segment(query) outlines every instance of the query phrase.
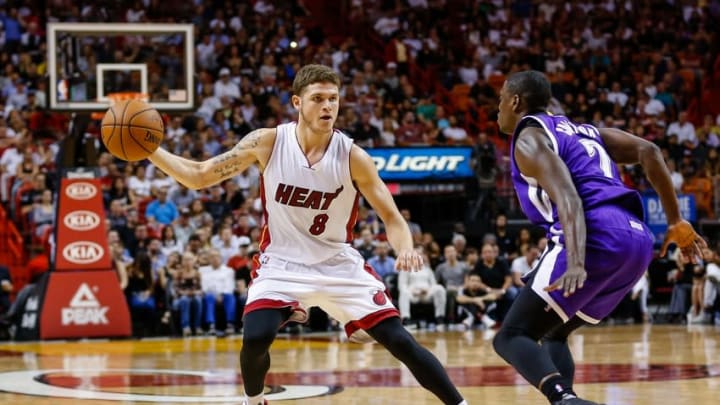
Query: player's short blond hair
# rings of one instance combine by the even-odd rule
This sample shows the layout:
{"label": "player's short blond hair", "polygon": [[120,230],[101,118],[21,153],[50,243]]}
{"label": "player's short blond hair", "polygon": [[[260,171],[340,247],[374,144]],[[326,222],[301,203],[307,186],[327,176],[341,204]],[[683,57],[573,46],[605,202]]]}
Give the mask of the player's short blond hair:
{"label": "player's short blond hair", "polygon": [[310,64],[303,67],[297,72],[293,82],[292,89],[294,95],[300,96],[306,87],[315,83],[332,83],[339,87],[340,87],[340,79],[336,72],[331,68],[327,66],[316,64]]}

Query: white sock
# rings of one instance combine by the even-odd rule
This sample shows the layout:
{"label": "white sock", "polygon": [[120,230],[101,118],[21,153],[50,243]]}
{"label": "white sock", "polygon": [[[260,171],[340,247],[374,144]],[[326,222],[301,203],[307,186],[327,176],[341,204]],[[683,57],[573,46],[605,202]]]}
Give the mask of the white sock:
{"label": "white sock", "polygon": [[264,403],[264,393],[260,393],[259,395],[253,396],[252,397],[245,394],[246,402],[247,400],[247,405],[263,405]]}
{"label": "white sock", "polygon": [[468,402],[465,400],[464,400],[457,405],[468,405]]}

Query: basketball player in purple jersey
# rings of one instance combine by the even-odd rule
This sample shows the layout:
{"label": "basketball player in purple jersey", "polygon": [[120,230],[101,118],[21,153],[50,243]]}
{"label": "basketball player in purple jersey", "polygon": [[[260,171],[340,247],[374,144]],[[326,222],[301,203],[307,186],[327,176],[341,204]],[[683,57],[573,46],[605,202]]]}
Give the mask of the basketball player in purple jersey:
{"label": "basketball player in purple jersey", "polygon": [[513,134],[511,152],[511,172],[521,207],[530,220],[546,229],[549,243],[538,265],[528,276],[527,284],[515,301],[494,341],[495,351],[544,394],[552,405],[587,405],[596,403],[578,398],[573,390],[574,364],[567,342],[569,333],[587,323],[596,324],[610,313],[647,269],[653,255],[653,236],[643,222],[643,209],[640,196],[621,182],[616,164],[641,163],[649,180],[659,195],[666,214],[669,227],[662,249],[663,256],[668,245],[675,242],[685,256],[695,257],[706,243],[681,216],[669,174],[659,148],[650,142],[617,129],[598,128],[585,124],[576,124],[562,116],[552,116],[546,113],[551,96],[550,84],[541,72],[525,71],[510,75],[500,92],[498,123],[501,131]]}

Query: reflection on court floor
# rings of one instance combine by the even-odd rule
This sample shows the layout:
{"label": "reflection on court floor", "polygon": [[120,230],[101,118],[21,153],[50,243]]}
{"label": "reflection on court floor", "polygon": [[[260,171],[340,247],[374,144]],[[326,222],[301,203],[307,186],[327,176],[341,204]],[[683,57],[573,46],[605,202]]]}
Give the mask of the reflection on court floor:
{"label": "reflection on court floor", "polygon": [[[239,403],[242,392],[242,379],[239,372],[238,355],[242,342],[240,337],[147,340],[19,343],[0,345],[0,399],[3,404],[40,404],[183,403]],[[590,399],[615,404],[664,404],[711,403],[720,391],[720,330],[710,327],[650,326],[588,327],[572,338],[571,346],[578,365],[576,371],[577,390]],[[394,404],[434,404],[438,401],[419,386],[409,371],[379,346],[341,343],[335,335],[312,335],[299,337],[280,337],[273,346],[271,372],[267,379],[267,397],[272,403],[325,404],[337,403],[363,404],[368,402]],[[471,403],[495,404],[520,403],[544,403],[543,399],[493,353],[491,343],[493,332],[438,333],[418,332],[416,337],[445,364],[452,379]]]}

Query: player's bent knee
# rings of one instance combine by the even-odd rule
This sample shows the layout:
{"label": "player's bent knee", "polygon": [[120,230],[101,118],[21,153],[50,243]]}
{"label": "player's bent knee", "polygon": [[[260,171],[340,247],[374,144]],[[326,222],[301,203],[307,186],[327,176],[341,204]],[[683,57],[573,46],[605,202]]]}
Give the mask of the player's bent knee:
{"label": "player's bent knee", "polygon": [[367,331],[376,341],[392,352],[409,348],[416,343],[412,336],[401,324],[398,318],[390,318],[380,323]]}
{"label": "player's bent knee", "polygon": [[515,328],[502,327],[497,333],[493,339],[493,347],[496,353],[504,358],[509,349],[510,342],[514,337],[522,335],[522,330]]}
{"label": "player's bent knee", "polygon": [[249,333],[245,332],[243,336],[243,343],[242,350],[254,353],[254,352],[261,353],[265,351],[269,348],[273,341],[275,337],[275,333],[272,331],[258,331],[255,333]]}

